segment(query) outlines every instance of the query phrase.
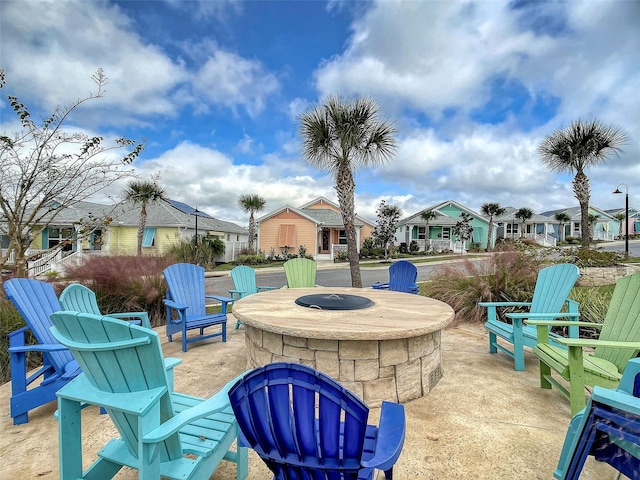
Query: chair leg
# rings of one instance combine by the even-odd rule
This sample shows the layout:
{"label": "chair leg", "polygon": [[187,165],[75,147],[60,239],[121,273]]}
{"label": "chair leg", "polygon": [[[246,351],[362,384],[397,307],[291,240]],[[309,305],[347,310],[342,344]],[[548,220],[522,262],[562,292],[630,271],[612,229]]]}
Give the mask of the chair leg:
{"label": "chair leg", "polygon": [[489,332],[489,352],[493,354],[497,353],[497,346],[496,348],[497,337],[495,333]]}
{"label": "chair leg", "polygon": [[551,376],[551,368],[544,362],[540,361],[539,364],[540,364],[539,368],[540,384],[541,388],[548,389],[552,389],[552,384],[547,380],[547,376]]}

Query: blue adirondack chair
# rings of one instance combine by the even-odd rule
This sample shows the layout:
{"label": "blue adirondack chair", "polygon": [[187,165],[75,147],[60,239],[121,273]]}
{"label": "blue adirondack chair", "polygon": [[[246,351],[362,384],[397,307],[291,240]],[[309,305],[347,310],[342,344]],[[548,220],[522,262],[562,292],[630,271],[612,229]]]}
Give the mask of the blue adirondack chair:
{"label": "blue adirondack chair", "polygon": [[[240,265],[233,268],[230,273],[235,288],[229,291],[229,292],[234,301],[259,292],[276,289],[278,287],[264,286],[257,286],[255,270],[252,268],[244,265]],[[235,329],[238,329],[242,322],[239,320],[236,321]]]}
{"label": "blue adirondack chair", "polygon": [[[565,317],[577,321],[579,316],[577,302],[568,300],[568,296],[580,274],[577,266],[570,264],[557,264],[540,270],[537,279],[531,302],[480,302],[478,306],[487,307],[488,321],[484,324],[489,334],[489,353],[495,353],[499,350],[514,358],[514,367],[516,371],[525,371],[524,352],[524,346],[534,348],[538,344],[536,327],[523,324],[523,320],[551,320],[561,317]],[[504,314],[512,320],[512,324],[501,321],[497,315],[497,308],[512,307],[528,308],[526,312]],[[578,327],[570,326],[568,330],[569,337],[574,338],[578,337]],[[512,350],[498,341],[499,337],[507,344],[512,344]],[[560,312],[566,303],[569,311]],[[551,341],[558,336],[554,333],[550,333]]]}
{"label": "blue adirondack chair", "polygon": [[[29,410],[56,400],[55,392],[74,378],[80,373],[79,366],[66,347],[59,344],[50,332],[51,323],[50,318],[51,313],[61,310],[58,299],[51,284],[35,280],[25,279],[10,279],[3,284],[7,297],[14,305],[26,323],[26,326],[9,334],[9,346],[12,394],[10,401],[10,410],[14,425],[27,423]],[[34,373],[27,377],[27,352],[43,352],[43,365]],[[36,345],[26,345],[25,333],[30,330],[39,344]],[[39,379],[43,380],[38,384]]]}
{"label": "blue adirondack chair", "polygon": [[393,467],[399,457],[404,443],[405,429],[404,407],[398,403],[383,402],[379,426],[367,425],[369,409],[363,402],[328,376],[304,365],[288,363],[272,363],[249,372],[229,391],[229,398],[240,428],[239,442],[254,449],[274,474],[274,479],[373,479],[374,470],[383,470],[387,479],[391,479]]}
{"label": "blue adirondack chair", "polygon": [[[219,393],[206,400],[172,391],[164,369],[158,332],[110,317],[67,311],[52,314],[52,335],[70,350],[84,372],[58,392],[58,419],[60,480],[69,480],[81,478],[111,479],[124,465],[138,470],[138,478],[145,480],[200,478],[208,480],[223,458],[237,463],[237,480],[246,478],[248,471],[247,451],[245,447],[229,450],[237,437],[238,427],[229,404],[228,391],[236,379],[227,384]],[[83,403],[104,405],[121,438],[110,440],[98,453],[98,459],[83,473],[81,414]]]}
{"label": "blue adirondack chair", "polygon": [[419,293],[419,288],[416,282],[417,278],[417,267],[412,263],[405,260],[401,260],[392,264],[389,268],[389,282],[386,283],[378,282],[372,285],[372,288],[377,289],[386,289],[393,291],[417,294]]}
{"label": "blue adirondack chair", "polygon": [[588,456],[593,455],[596,460],[608,463],[629,478],[637,478],[640,471],[640,359],[631,359],[627,365],[618,389],[609,389],[596,386],[587,406],[572,418],[565,439],[558,466],[554,473],[555,478],[563,480],[577,480]]}
{"label": "blue adirondack chair", "polygon": [[[233,302],[233,298],[221,296],[205,294],[205,285],[204,268],[196,265],[184,263],[177,263],[166,268],[163,273],[168,286],[167,296],[164,301],[167,315],[166,332],[169,341],[172,342],[174,333],[182,333],[182,351],[186,353],[188,343],[194,342],[221,336],[222,342],[226,342],[227,304]],[[222,312],[214,314],[206,314],[206,299],[218,300],[222,306]],[[204,331],[206,328],[219,326],[222,330],[205,335]],[[192,330],[198,330],[200,335],[189,338],[187,333]],[[173,312],[177,312],[177,318],[173,318]]]}
{"label": "blue adirondack chair", "polygon": [[317,263],[313,260],[306,258],[294,258],[287,261],[283,264],[287,283],[286,288],[308,288],[317,286],[316,281]]}
{"label": "blue adirondack chair", "polygon": [[[83,285],[79,284],[70,284],[62,291],[59,301],[63,310],[77,311],[84,313],[90,313],[98,315],[102,315],[98,305],[95,292]],[[111,317],[136,322],[147,328],[151,328],[149,317],[147,312],[124,312],[106,315]]]}

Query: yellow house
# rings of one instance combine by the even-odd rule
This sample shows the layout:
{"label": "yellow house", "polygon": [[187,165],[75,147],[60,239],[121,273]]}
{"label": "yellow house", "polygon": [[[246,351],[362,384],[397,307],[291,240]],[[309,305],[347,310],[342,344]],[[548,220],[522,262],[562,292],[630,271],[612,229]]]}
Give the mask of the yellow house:
{"label": "yellow house", "polygon": [[[299,255],[300,251],[304,250],[306,254],[317,260],[333,260],[340,250],[346,251],[347,242],[342,217],[339,206],[323,197],[320,197],[298,208],[286,205],[261,217],[256,220],[258,227],[258,249],[268,255],[294,254]],[[364,239],[371,236],[375,225],[371,222],[361,217],[356,215],[355,221],[357,242],[360,247]]]}

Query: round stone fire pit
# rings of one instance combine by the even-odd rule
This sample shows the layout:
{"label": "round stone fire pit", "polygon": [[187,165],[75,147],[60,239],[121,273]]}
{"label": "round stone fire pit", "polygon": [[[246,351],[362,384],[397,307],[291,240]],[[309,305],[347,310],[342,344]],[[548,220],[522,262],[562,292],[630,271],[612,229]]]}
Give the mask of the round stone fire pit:
{"label": "round stone fire pit", "polygon": [[369,298],[357,295],[331,293],[329,294],[315,294],[302,296],[296,299],[295,303],[303,307],[314,308],[321,310],[356,310],[368,308],[376,304]]}

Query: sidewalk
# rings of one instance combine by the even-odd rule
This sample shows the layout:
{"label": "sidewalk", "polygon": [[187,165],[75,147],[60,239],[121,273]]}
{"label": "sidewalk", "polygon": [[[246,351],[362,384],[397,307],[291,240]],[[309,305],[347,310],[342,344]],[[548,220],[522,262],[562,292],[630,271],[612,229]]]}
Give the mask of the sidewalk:
{"label": "sidewalk", "polygon": [[[423,479],[492,479],[551,479],[558,459],[570,417],[569,403],[559,392],[539,389],[537,363],[531,353],[527,351],[525,372],[514,372],[512,361],[504,354],[491,355],[487,353],[486,333],[480,324],[445,329],[442,334],[442,348],[444,376],[427,396],[406,404],[407,430],[404,450],[394,471],[396,480]],[[3,479],[37,479],[52,480],[58,478],[58,461],[57,424],[53,417],[55,403],[31,411],[28,424],[13,426],[9,414],[10,383],[0,386],[0,469]],[[175,370],[175,387],[177,391],[200,396],[210,396],[229,379],[243,371],[246,365],[244,330],[233,330],[234,320],[230,314],[227,342],[223,344],[217,339],[192,344],[187,353],[181,353],[180,342],[167,343],[163,331],[159,328],[165,356],[180,357],[185,361]],[[107,415],[99,415],[96,407],[89,407],[82,413],[86,465],[94,460],[96,452],[116,433]],[[613,480],[617,472],[589,458],[581,480]],[[271,478],[267,469],[256,455],[250,451],[249,480],[262,480]],[[212,478],[218,480],[228,480],[236,477],[231,463],[223,462]],[[133,470],[120,471],[118,479],[137,479]],[[380,413],[372,409],[373,418]]]}

